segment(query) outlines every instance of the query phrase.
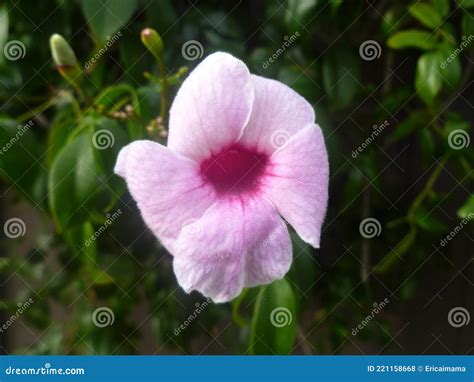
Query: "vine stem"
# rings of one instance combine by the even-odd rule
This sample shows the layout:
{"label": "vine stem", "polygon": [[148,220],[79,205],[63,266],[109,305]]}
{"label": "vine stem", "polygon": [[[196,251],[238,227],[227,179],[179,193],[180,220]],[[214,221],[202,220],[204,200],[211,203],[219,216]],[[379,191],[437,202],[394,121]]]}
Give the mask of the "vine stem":
{"label": "vine stem", "polygon": [[422,204],[424,200],[432,191],[433,187],[439,176],[442,170],[449,159],[450,154],[448,151],[442,158],[438,163],[436,167],[430,176],[424,187],[415,199],[411,205],[408,210],[408,221],[413,222],[415,210]]}

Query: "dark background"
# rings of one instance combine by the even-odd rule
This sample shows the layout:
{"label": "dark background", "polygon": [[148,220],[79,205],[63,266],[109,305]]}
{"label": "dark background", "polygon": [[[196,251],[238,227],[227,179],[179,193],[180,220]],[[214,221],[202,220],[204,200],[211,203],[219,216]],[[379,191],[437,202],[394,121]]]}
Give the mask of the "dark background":
{"label": "dark background", "polygon": [[[3,354],[238,354],[283,352],[269,342],[283,333],[272,327],[255,329],[253,311],[260,289],[252,289],[238,302],[207,307],[178,336],[173,333],[205,298],[196,293],[184,295],[172,274],[171,258],[145,227],[122,181],[112,175],[111,168],[120,145],[141,137],[166,142],[159,120],[161,87],[145,78],[144,71],[160,76],[155,60],[140,42],[140,31],[146,27],[157,29],[164,43],[165,74],[173,75],[184,65],[191,70],[200,60],[190,60],[181,49],[190,40],[198,41],[203,57],[215,51],[228,51],[243,60],[253,73],[280,80],[307,98],[313,105],[328,146],[331,171],[329,209],[323,229],[321,250],[313,250],[294,235],[294,266],[286,278],[294,294],[293,330],[284,352],[294,354],[473,354],[473,321],[454,328],[448,320],[450,310],[460,307],[473,313],[473,229],[472,164],[474,160],[472,144],[456,149],[450,145],[450,134],[457,131],[472,139],[473,105],[473,43],[462,48],[463,37],[474,35],[474,1],[234,1],[97,1],[92,14],[86,1],[13,1],[1,4],[0,46],[15,39],[24,45],[24,56],[16,60],[0,57],[0,147],[11,141],[17,127],[33,120],[33,127],[0,158],[0,222],[17,217],[25,224],[24,236],[9,238],[1,231],[0,325],[7,321],[29,297],[35,301],[0,335]],[[113,122],[111,129],[122,129],[103,164],[97,163],[97,185],[91,198],[80,199],[75,192],[56,192],[50,175],[59,155],[72,147],[67,138],[84,124],[74,113],[71,94],[91,121],[92,130]],[[93,71],[84,75],[83,89],[94,99],[107,87],[128,84],[136,95],[141,112],[137,128],[131,118],[112,116],[112,106],[80,100],[72,86],[59,74],[51,58],[49,39],[54,32],[63,35],[75,52],[81,67],[118,32],[122,35],[101,55]],[[107,214],[119,209],[124,213],[100,235],[94,248],[84,247],[84,238],[98,229]],[[101,329],[90,319],[96,309],[106,306],[114,312],[114,324]],[[363,238],[359,226],[365,218],[374,218],[381,224],[377,237]],[[390,301],[356,336],[351,333],[373,310],[374,302]],[[388,126],[355,158],[352,154],[385,120]],[[359,47],[368,40],[375,41],[375,57],[364,58]],[[58,224],[57,211],[72,208],[72,223]],[[464,219],[461,230],[444,247],[440,242]],[[80,147],[67,164],[70,169],[90,147]],[[121,94],[113,103],[126,99],[116,110],[125,111],[125,104],[133,104],[133,97]],[[400,38],[400,31],[419,30],[425,35]],[[254,330],[263,333],[258,347],[251,345]],[[461,51],[443,68],[443,61],[461,47]],[[297,39],[283,49],[284,43],[298,31]],[[172,97],[184,75],[171,87]],[[276,54],[275,62],[263,64]],[[86,205],[80,216],[76,211]]]}

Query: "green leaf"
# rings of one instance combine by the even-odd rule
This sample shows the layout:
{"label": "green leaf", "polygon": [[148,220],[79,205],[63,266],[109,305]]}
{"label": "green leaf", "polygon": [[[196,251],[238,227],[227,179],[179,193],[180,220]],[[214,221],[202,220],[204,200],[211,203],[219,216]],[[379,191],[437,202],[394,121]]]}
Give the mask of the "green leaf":
{"label": "green leaf", "polygon": [[349,50],[341,50],[342,48],[331,49],[331,52],[324,57],[322,67],[322,75],[324,88],[328,96],[337,109],[341,109],[347,107],[352,101],[360,88],[360,84],[358,79],[360,76],[360,71],[359,60],[352,55]]}
{"label": "green leaf", "polygon": [[423,230],[431,232],[444,232],[447,230],[447,226],[441,221],[433,216],[432,215],[433,211],[427,211],[426,209],[419,207],[414,214],[414,218],[417,225]]}
{"label": "green leaf", "polygon": [[474,218],[474,195],[471,195],[457,212],[458,217],[462,219],[468,219],[470,220]]}
{"label": "green leaf", "polygon": [[429,121],[429,116],[426,112],[422,111],[414,111],[408,115],[408,117],[404,120],[397,126],[395,131],[390,139],[391,142],[395,142],[409,135],[415,131],[425,126],[427,121]]}
{"label": "green leaf", "polygon": [[448,16],[450,8],[449,0],[431,0],[431,2],[433,6],[438,12],[440,15],[440,16],[444,17]]}
{"label": "green leaf", "polygon": [[136,9],[138,4],[138,0],[114,0],[81,0],[81,4],[82,10],[87,20],[94,35],[97,45],[102,45],[126,24],[131,18]]}
{"label": "green leaf", "polygon": [[285,22],[291,29],[298,30],[304,22],[312,10],[317,4],[319,0],[289,0],[284,8],[286,9],[285,18]]}
{"label": "green leaf", "polygon": [[440,71],[443,81],[446,85],[448,89],[454,89],[459,83],[461,79],[462,74],[462,70],[460,58],[457,55],[451,56],[454,53],[455,47],[454,47],[448,43],[443,43],[440,47],[440,54],[442,58],[440,66],[441,71]]}
{"label": "green leaf", "polygon": [[442,85],[442,78],[440,74],[440,63],[442,59],[440,52],[431,52],[424,54],[418,59],[415,78],[415,86],[419,96],[426,104],[430,105],[433,103],[434,99],[441,89]]}
{"label": "green leaf", "polygon": [[85,265],[89,271],[95,271],[97,267],[96,265],[97,257],[97,245],[96,241],[91,239],[95,232],[91,222],[87,222],[76,226],[65,231],[64,234],[65,240],[74,253],[81,262],[81,264]]}
{"label": "green leaf", "polygon": [[420,143],[422,151],[422,156],[423,162],[424,164],[428,164],[432,162],[435,148],[435,144],[433,136],[428,126],[427,128],[423,128],[419,131]]}
{"label": "green leaf", "polygon": [[[8,39],[9,19],[8,14],[8,10],[6,5],[2,5],[0,8],[0,52],[3,52],[4,46]],[[0,54],[0,65],[4,63],[5,61],[5,56],[4,54]]]}
{"label": "green leaf", "polygon": [[464,8],[473,8],[474,6],[474,0],[457,0],[458,5]]}
{"label": "green leaf", "polygon": [[428,4],[424,3],[416,3],[409,7],[409,13],[424,25],[431,28],[435,28],[439,26],[442,22],[442,18],[440,14],[433,7]]}
{"label": "green leaf", "polygon": [[100,214],[96,211],[105,208],[106,202],[102,200],[103,196],[103,184],[101,180],[102,176],[96,165],[91,137],[87,130],[76,137],[68,144],[67,144],[57,156],[52,164],[49,176],[49,203],[59,229],[64,229],[93,219],[95,213]]}
{"label": "green leaf", "polygon": [[387,40],[387,44],[390,48],[395,49],[414,48],[418,48],[424,50],[428,50],[432,49],[436,46],[438,42],[436,38],[429,32],[413,29],[401,31],[394,34]]}
{"label": "green leaf", "polygon": [[44,192],[41,189],[41,178],[44,174],[45,170],[41,163],[42,156],[40,143],[32,131],[34,127],[33,121],[29,121],[21,124],[11,119],[0,118],[0,177],[13,186],[30,201],[34,201],[37,203],[43,199]]}
{"label": "green leaf", "polygon": [[474,35],[474,12],[470,11],[465,11],[463,15],[461,23],[462,25],[462,31],[465,38],[469,38],[469,36]]}
{"label": "green leaf", "polygon": [[250,342],[250,350],[252,354],[288,354],[292,351],[296,334],[296,303],[294,294],[290,284],[284,279],[274,282],[270,285],[262,287],[256,301],[251,325]]}

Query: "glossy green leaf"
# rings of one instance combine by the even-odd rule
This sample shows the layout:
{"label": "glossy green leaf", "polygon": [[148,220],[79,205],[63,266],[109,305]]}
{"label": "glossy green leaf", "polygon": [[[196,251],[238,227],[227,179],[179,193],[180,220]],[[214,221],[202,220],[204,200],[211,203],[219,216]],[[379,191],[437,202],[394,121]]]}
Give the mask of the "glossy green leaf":
{"label": "glossy green leaf", "polygon": [[474,195],[471,195],[457,212],[458,217],[463,219],[467,219],[471,220],[474,219]]}
{"label": "glossy green leaf", "polygon": [[251,324],[250,343],[250,350],[252,354],[288,354],[293,350],[296,333],[296,324],[297,320],[296,311],[296,300],[291,286],[288,281],[282,279],[262,288],[257,298]]}
{"label": "glossy green leaf", "polygon": [[103,0],[99,1],[95,0],[81,0],[81,4],[82,10],[90,26],[97,44],[102,45],[109,38],[121,29],[125,27],[126,23],[130,20],[138,5],[138,0]]}
{"label": "glossy green leaf", "polygon": [[390,48],[395,49],[414,48],[418,48],[424,50],[428,50],[432,49],[437,45],[438,41],[431,32],[421,30],[411,29],[398,32],[394,34],[387,40],[387,44]]}
{"label": "glossy green leaf", "polygon": [[415,85],[418,95],[425,103],[429,105],[433,103],[434,99],[440,91],[442,86],[442,78],[440,72],[440,64],[442,60],[442,55],[438,52],[431,52],[424,54],[418,59],[415,78]]}
{"label": "glossy green leaf", "polygon": [[442,18],[435,8],[426,3],[418,2],[409,7],[409,13],[424,25],[431,28],[435,28],[439,26],[442,22]]}

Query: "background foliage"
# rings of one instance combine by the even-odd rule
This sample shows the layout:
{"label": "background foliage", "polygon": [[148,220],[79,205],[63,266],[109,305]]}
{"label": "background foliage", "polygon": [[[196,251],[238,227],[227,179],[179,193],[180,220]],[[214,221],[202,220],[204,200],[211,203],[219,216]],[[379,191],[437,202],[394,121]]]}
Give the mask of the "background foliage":
{"label": "background foliage", "polygon": [[[469,142],[472,122],[473,0],[380,1],[304,0],[238,2],[143,0],[61,0],[45,2],[11,0],[0,5],[0,48],[15,39],[25,46],[18,58],[0,54],[0,146],[9,148],[0,155],[0,176],[3,182],[0,217],[3,223],[15,216],[24,222],[24,236],[3,238],[0,263],[3,323],[16,312],[20,302],[35,301],[2,336],[3,352],[43,354],[218,353],[284,353],[472,352],[470,342],[445,321],[449,307],[472,305],[472,222],[444,246],[439,242],[474,211],[472,188],[474,154]],[[177,285],[171,269],[171,258],[144,226],[124,184],[112,171],[118,151],[129,141],[146,138],[166,143],[166,113],[176,89],[196,62],[181,48],[189,41],[197,40],[198,56],[223,49],[245,60],[252,72],[287,83],[313,103],[328,144],[331,170],[330,205],[323,233],[321,250],[315,251],[294,237],[294,264],[287,278],[266,288],[248,290],[230,305],[207,304],[200,294],[185,295]],[[52,62],[49,41],[53,32],[62,34],[76,53],[81,71],[76,84],[66,80]],[[146,26],[158,30],[165,44],[161,67],[140,41],[140,33]],[[351,333],[386,297],[391,303],[358,333]],[[93,320],[96,310],[106,307],[112,311],[113,323],[104,327]],[[361,234],[360,223],[370,217],[380,224],[372,238]],[[282,327],[269,319],[279,306],[289,311]],[[362,43],[372,41],[372,52],[361,51]],[[445,338],[432,341],[439,328]],[[374,126],[386,126],[374,137]],[[370,136],[374,139],[357,151]]]}

